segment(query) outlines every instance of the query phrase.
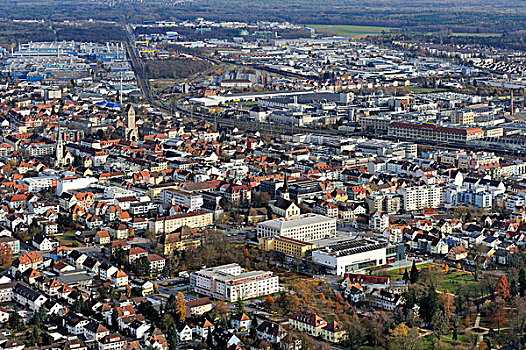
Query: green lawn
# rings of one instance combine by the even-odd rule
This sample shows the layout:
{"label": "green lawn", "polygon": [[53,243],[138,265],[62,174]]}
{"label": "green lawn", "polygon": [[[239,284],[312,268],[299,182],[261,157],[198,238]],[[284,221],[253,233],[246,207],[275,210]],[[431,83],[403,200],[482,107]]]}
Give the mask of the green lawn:
{"label": "green lawn", "polygon": [[421,93],[429,93],[442,92],[449,91],[448,89],[440,88],[428,88],[413,86],[406,87],[410,92],[418,94]]}
{"label": "green lawn", "polygon": [[60,236],[55,236],[55,237],[59,242],[61,245],[68,246],[78,246],[81,244],[76,240],[75,235],[75,234],[72,230],[68,232],[64,232],[64,234]]}
{"label": "green lawn", "polygon": [[[476,296],[478,292],[478,286],[479,282],[475,281],[473,276],[460,271],[452,271],[448,273],[443,273],[443,277],[437,286],[437,290],[446,290],[454,294],[460,289],[466,289],[470,295]],[[378,275],[387,275],[394,281],[402,280],[403,278],[404,268],[401,272],[397,269],[393,270],[380,272]],[[428,263],[425,264],[417,265],[419,271],[426,269],[431,265],[436,266],[440,268],[439,265]],[[406,269],[410,272],[410,266]]]}
{"label": "green lawn", "polygon": [[500,37],[503,35],[500,33],[453,33],[452,36],[457,36],[462,37],[460,36],[469,37]]}
{"label": "green lawn", "polygon": [[356,36],[373,35],[377,35],[383,32],[389,32],[396,28],[387,27],[369,26],[343,25],[322,25],[314,24],[312,25],[308,24],[307,27],[311,28],[324,33],[341,36],[352,37]]}

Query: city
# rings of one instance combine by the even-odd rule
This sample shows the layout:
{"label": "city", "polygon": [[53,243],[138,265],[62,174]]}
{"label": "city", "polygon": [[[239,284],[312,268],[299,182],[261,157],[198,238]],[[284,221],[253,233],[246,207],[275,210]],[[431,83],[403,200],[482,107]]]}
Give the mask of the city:
{"label": "city", "polygon": [[[203,4],[203,15],[137,21],[133,14],[126,20],[69,18],[4,19],[7,28],[0,33],[0,349],[150,350],[197,349],[523,349],[526,323],[526,51],[507,35],[475,32],[419,35],[390,27],[299,23],[266,17],[257,20],[210,18]],[[100,6],[108,17],[127,1],[75,2],[88,8]],[[152,6],[166,6],[168,12],[201,5],[191,2],[150,0]],[[137,2],[137,12],[147,5]]]}

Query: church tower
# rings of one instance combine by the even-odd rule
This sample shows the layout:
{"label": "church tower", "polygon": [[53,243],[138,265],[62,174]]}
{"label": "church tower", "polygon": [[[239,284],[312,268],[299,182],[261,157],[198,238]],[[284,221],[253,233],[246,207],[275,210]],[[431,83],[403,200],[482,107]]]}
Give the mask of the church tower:
{"label": "church tower", "polygon": [[284,183],[282,191],[281,198],[288,200],[290,200],[290,197],[288,185],[288,176],[287,172],[284,172]]}
{"label": "church tower", "polygon": [[139,140],[139,136],[138,129],[136,125],[136,116],[134,107],[130,104],[128,104],[125,109],[124,111],[125,131],[125,139],[132,142],[136,142]]}
{"label": "church tower", "polygon": [[57,138],[56,145],[56,154],[55,152],[56,160],[55,165],[59,167],[63,166],[64,148],[63,139],[60,126],[60,121],[58,124]]}

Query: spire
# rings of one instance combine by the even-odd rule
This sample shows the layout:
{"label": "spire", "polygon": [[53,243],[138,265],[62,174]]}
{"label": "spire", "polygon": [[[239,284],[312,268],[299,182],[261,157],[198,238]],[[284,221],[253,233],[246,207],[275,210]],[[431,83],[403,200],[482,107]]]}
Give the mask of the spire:
{"label": "spire", "polygon": [[290,197],[288,183],[288,175],[286,170],[284,173],[284,183],[282,191],[282,195],[281,196],[283,199],[290,200]]}
{"label": "spire", "polygon": [[62,166],[64,153],[64,148],[63,141],[60,124],[60,120],[58,120],[57,140],[56,143],[56,166]]}

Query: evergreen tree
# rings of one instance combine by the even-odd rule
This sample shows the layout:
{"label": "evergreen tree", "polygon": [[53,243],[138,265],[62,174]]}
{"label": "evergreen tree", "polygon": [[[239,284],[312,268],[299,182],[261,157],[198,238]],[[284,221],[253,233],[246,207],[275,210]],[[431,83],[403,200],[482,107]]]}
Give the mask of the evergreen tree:
{"label": "evergreen tree", "polygon": [[524,269],[525,268],[521,268],[519,274],[519,292],[521,297],[524,297],[526,289],[526,273]]}
{"label": "evergreen tree", "polygon": [[409,280],[410,279],[409,274],[407,270],[407,267],[404,271],[403,278],[403,280],[407,283]]}
{"label": "evergreen tree", "polygon": [[413,284],[418,282],[419,274],[418,269],[417,269],[415,261],[413,259],[413,263],[410,272],[410,283]]}
{"label": "evergreen tree", "polygon": [[512,297],[514,297],[518,295],[518,291],[517,282],[514,280],[513,279],[510,285],[510,293]]}

